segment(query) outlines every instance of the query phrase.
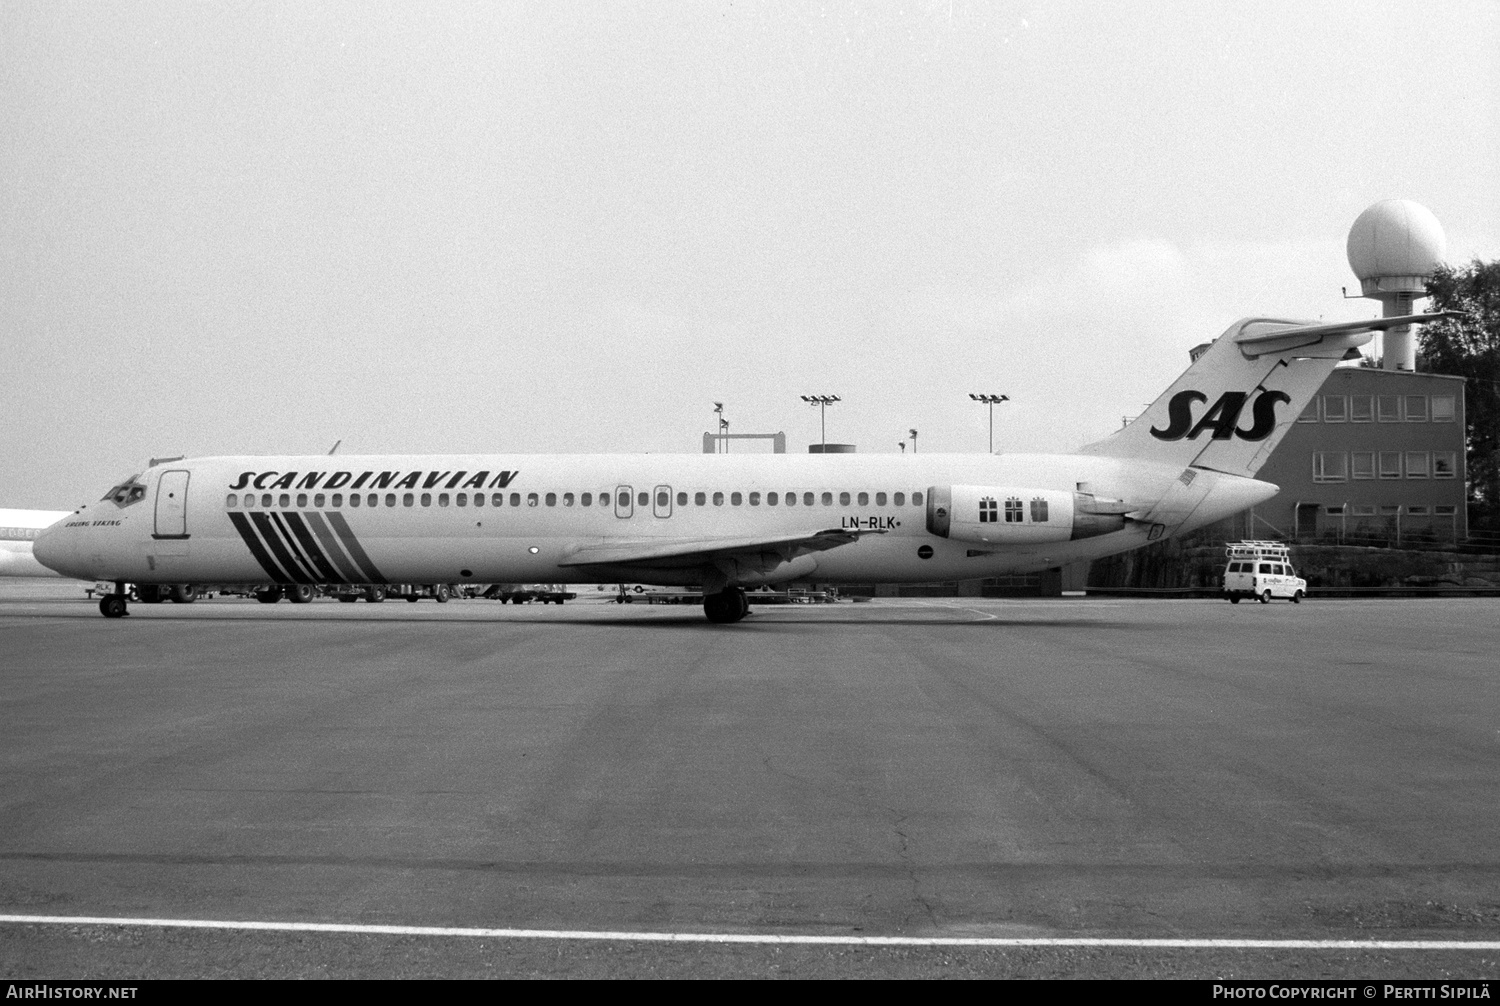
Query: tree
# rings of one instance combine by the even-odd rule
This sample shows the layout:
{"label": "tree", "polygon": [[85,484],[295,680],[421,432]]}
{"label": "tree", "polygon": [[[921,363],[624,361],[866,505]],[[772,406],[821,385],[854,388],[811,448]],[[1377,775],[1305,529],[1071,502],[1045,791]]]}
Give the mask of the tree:
{"label": "tree", "polygon": [[1476,259],[1465,267],[1440,266],[1428,282],[1432,310],[1464,311],[1465,317],[1438,321],[1421,327],[1420,343],[1427,370],[1465,377],[1465,420],[1468,504],[1470,529],[1500,533],[1500,261],[1486,263]]}

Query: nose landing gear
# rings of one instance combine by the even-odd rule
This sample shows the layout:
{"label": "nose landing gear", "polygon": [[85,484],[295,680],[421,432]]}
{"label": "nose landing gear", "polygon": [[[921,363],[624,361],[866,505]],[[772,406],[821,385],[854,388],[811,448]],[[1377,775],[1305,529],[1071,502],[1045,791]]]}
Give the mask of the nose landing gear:
{"label": "nose landing gear", "polygon": [[117,582],[114,593],[103,595],[100,599],[99,607],[102,615],[108,618],[120,618],[128,615],[128,611],[125,590],[125,584]]}
{"label": "nose landing gear", "polygon": [[749,602],[742,588],[730,587],[717,593],[704,595],[704,609],[706,617],[712,622],[718,624],[729,624],[743,619],[749,610]]}

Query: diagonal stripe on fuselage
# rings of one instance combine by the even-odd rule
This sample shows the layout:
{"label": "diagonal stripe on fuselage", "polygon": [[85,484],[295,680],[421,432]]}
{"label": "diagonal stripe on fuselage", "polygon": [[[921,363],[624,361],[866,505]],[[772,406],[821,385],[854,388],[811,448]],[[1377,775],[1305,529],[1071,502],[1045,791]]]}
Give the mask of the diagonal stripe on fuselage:
{"label": "diagonal stripe on fuselage", "polygon": [[283,541],[280,533],[272,520],[272,515],[256,511],[250,516],[266,544],[294,581],[298,583],[310,583],[314,580],[304,572],[288,547]]}
{"label": "diagonal stripe on fuselage", "polygon": [[279,567],[259,539],[248,518],[243,513],[231,512],[228,515],[233,525],[244,541],[247,547],[273,582],[285,584],[293,582]]}
{"label": "diagonal stripe on fuselage", "polygon": [[353,561],[344,551],[337,537],[329,527],[322,514],[311,510],[303,515],[306,521],[321,543],[325,553],[345,579],[351,583],[365,583],[365,578]]}
{"label": "diagonal stripe on fuselage", "polygon": [[387,583],[386,579],[375,566],[354,534],[343,514],[337,511],[329,511],[325,516],[355,561],[368,578],[369,583]]}
{"label": "diagonal stripe on fuselage", "polygon": [[282,515],[306,555],[310,557],[324,581],[336,583],[343,582],[344,578],[324,554],[322,549],[307,526],[302,514],[295,512],[287,512]]}

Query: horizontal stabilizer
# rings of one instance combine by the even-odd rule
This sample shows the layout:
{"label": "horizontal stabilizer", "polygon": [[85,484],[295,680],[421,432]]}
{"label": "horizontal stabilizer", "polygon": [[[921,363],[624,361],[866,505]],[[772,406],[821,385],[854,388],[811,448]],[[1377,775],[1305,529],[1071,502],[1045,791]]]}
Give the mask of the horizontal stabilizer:
{"label": "horizontal stabilizer", "polygon": [[[1267,354],[1284,352],[1301,347],[1314,345],[1334,337],[1400,328],[1447,318],[1463,317],[1462,312],[1443,311],[1438,312],[1337,323],[1310,325],[1252,322],[1234,340],[1244,354],[1251,358]],[[1277,326],[1265,331],[1271,325]]]}

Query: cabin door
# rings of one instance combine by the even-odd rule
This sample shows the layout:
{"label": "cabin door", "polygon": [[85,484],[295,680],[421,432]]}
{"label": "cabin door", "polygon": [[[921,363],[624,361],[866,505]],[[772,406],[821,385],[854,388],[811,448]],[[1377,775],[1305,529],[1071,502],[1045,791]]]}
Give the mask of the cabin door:
{"label": "cabin door", "polygon": [[162,473],[159,480],[155,509],[155,529],[153,537],[157,539],[184,539],[189,537],[186,526],[186,498],[190,473],[185,470],[173,470]]}

